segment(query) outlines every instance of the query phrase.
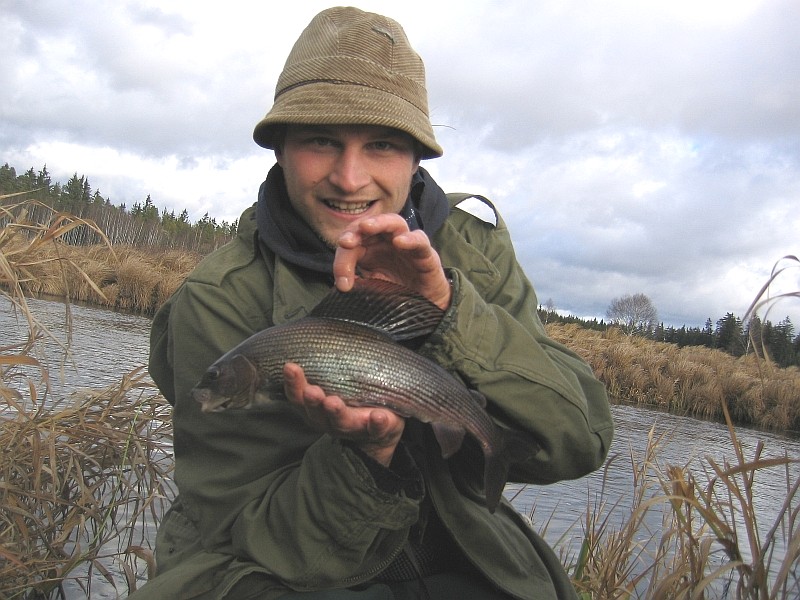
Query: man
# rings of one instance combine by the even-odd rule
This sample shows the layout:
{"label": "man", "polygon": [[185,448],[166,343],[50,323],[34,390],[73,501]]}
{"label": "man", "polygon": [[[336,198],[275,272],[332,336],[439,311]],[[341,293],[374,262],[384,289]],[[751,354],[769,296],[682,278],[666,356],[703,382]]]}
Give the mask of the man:
{"label": "man", "polygon": [[237,239],[205,259],[153,320],[150,373],[174,408],[177,498],[160,526],[156,546],[158,573],[134,598],[285,599],[462,598],[570,598],[576,594],[555,555],[505,499],[492,514],[485,505],[481,449],[467,439],[457,453],[445,461],[429,427],[380,408],[353,408],[306,381],[302,366],[289,363],[284,367],[286,402],[273,402],[256,410],[203,413],[189,393],[211,363],[248,336],[264,328],[303,317],[335,286],[348,293],[356,276],[388,279],[411,287],[444,310],[442,322],[419,350],[487,397],[487,409],[500,427],[515,430],[525,441],[510,471],[514,480],[541,484],[582,476],[603,464],[614,431],[603,387],[576,355],[546,337],[537,315],[536,294],[515,259],[507,228],[485,198],[445,195],[419,162],[443,154],[429,123],[423,64],[394,20],[350,8],[332,8],[317,15],[296,42],[278,82],[273,107],[253,131],[256,143],[274,150],[277,161],[260,190],[257,204],[242,215]]}

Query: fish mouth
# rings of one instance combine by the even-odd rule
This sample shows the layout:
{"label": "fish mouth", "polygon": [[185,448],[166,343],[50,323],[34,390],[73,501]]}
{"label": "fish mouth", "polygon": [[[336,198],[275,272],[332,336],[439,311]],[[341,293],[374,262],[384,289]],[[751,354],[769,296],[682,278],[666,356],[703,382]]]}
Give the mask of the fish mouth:
{"label": "fish mouth", "polygon": [[337,212],[344,213],[350,215],[359,215],[365,213],[376,201],[353,202],[333,200],[331,199],[323,199],[322,202],[329,208]]}
{"label": "fish mouth", "polygon": [[192,392],[193,398],[200,403],[202,412],[206,413],[217,412],[221,412],[229,408],[234,408],[234,398],[217,395],[207,388],[195,388]]}

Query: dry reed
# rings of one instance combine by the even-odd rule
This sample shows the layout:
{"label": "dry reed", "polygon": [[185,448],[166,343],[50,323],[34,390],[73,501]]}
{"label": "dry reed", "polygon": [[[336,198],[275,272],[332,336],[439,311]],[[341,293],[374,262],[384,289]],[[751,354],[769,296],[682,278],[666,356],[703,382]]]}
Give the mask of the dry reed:
{"label": "dry reed", "polygon": [[[731,597],[741,600],[794,599],[800,596],[800,529],[797,466],[800,461],[797,457],[763,458],[763,445],[758,445],[748,458],[729,421],[729,430],[734,448],[734,458],[719,462],[710,457],[702,458],[702,466],[659,464],[658,455],[666,434],[656,437],[652,430],[642,457],[631,456],[631,512],[620,520],[618,506],[607,506],[602,498],[587,508],[580,537],[583,541],[577,556],[570,556],[562,549],[562,560],[569,565],[576,588],[583,599],[610,598],[619,599],[638,598],[655,599]],[[768,470],[785,471],[786,486],[785,499],[772,522],[759,522],[759,509],[765,508],[753,492],[754,480]],[[646,517],[654,512],[662,524],[660,531],[649,530]],[[616,455],[611,461],[622,459]]]}
{"label": "dry reed", "polygon": [[75,396],[69,404],[53,410],[42,404],[35,407],[8,393],[3,395],[4,405],[0,419],[0,447],[4,448],[0,468],[0,503],[4,507],[0,523],[0,598],[47,597],[60,589],[79,567],[95,570],[114,585],[118,585],[113,573],[125,573],[129,589],[135,589],[143,560],[150,571],[154,566],[148,542],[140,538],[147,522],[157,523],[165,502],[172,494],[167,483],[172,464],[169,448],[170,431],[168,406],[138,370],[105,390],[84,392]]}
{"label": "dry reed", "polygon": [[[69,336],[64,343],[50,335],[29,309],[24,293],[33,286],[83,282],[85,291],[104,297],[96,282],[108,272],[103,261],[92,261],[89,252],[84,257],[85,270],[57,239],[76,227],[94,227],[92,223],[53,212],[49,224],[29,223],[25,205],[0,206],[0,294],[25,316],[29,327],[26,342],[0,348],[0,495],[0,600],[64,597],[64,582],[73,578],[90,597],[92,574],[97,573],[117,587],[116,573],[123,573],[127,589],[135,589],[143,568],[152,571],[154,563],[149,541],[143,537],[148,523],[155,527],[163,510],[162,504],[172,495],[168,478],[172,465],[168,406],[140,368],[123,377],[118,385],[73,394],[69,402],[53,403],[47,393],[47,368],[32,355],[37,341],[45,335],[68,350]],[[44,384],[44,394],[23,370],[28,367],[39,367]]]}

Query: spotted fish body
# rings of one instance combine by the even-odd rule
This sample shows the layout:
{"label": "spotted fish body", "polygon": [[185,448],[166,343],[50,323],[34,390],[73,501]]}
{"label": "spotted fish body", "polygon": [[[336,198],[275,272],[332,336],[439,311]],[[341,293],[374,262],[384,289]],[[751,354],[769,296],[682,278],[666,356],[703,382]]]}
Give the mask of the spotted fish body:
{"label": "spotted fish body", "polygon": [[504,447],[503,434],[485,410],[485,399],[478,393],[469,389],[438,364],[400,343],[431,332],[442,318],[441,309],[405,288],[385,281],[359,279],[352,292],[342,293],[335,290],[306,317],[258,332],[225,354],[210,367],[192,393],[205,412],[254,407],[283,397],[283,367],[288,361],[302,366],[308,383],[319,386],[329,395],[339,396],[347,405],[382,407],[432,425],[445,458],[457,452],[466,431],[480,443],[485,459],[485,488],[488,508],[493,512],[504,488],[508,467],[499,455]]}

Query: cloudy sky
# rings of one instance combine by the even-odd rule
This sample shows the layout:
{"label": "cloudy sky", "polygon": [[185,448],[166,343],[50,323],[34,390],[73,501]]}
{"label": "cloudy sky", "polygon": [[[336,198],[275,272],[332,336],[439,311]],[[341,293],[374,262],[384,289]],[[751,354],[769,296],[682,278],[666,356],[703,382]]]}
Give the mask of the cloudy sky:
{"label": "cloudy sky", "polygon": [[[651,298],[665,324],[699,326],[732,312],[741,317],[781,256],[800,255],[800,4],[797,0],[463,0],[458,2],[362,0],[357,6],[397,18],[426,62],[431,114],[445,157],[424,163],[447,191],[467,191],[490,196],[511,228],[518,256],[544,302],[574,315],[603,317],[613,297],[642,292]],[[252,129],[271,104],[275,82],[293,42],[311,18],[331,2],[202,1],[0,0],[0,159],[21,171],[46,165],[54,180],[66,181],[75,171],[114,203],[131,205],[150,194],[157,206],[232,222],[253,200],[274,156],[252,143]],[[776,323],[789,314],[800,330],[800,299],[776,303],[767,317]],[[800,289],[800,268],[784,271],[772,293]]]}

